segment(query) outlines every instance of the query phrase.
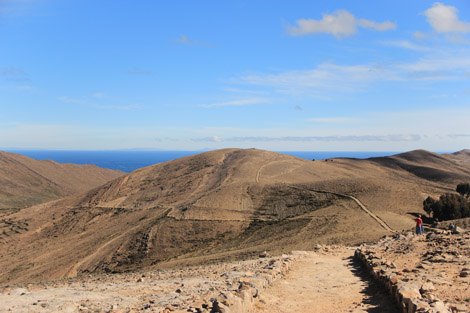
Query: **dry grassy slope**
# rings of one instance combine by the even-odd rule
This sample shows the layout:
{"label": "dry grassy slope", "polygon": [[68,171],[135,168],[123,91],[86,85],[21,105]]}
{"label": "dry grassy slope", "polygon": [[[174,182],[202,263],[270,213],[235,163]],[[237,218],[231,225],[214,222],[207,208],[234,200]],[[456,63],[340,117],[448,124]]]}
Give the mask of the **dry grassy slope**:
{"label": "dry grassy slope", "polygon": [[60,164],[56,162],[48,160],[44,161],[35,160],[22,155],[0,151],[0,184],[2,187],[0,190],[0,208],[18,208],[53,200],[67,196],[76,193],[81,193],[98,186],[110,180],[118,177],[124,174],[124,172],[100,168],[92,165]]}
{"label": "dry grassy slope", "polygon": [[[140,169],[83,194],[22,210],[7,217],[8,221],[0,231],[0,282],[13,282],[53,278],[89,272],[125,271],[158,266],[171,266],[243,257],[264,250],[276,253],[297,249],[310,250],[318,243],[356,243],[375,240],[388,232],[351,200],[331,193],[320,193],[315,190],[351,195],[359,199],[373,212],[397,230],[413,227],[413,220],[405,213],[421,211],[421,202],[429,195],[435,195],[454,188],[460,179],[470,180],[469,168],[443,157],[424,151],[415,151],[389,158],[365,160],[341,159],[314,162],[272,152],[257,150],[224,149],[188,157]],[[436,171],[445,174],[445,180],[435,176]]]}
{"label": "dry grassy slope", "polygon": [[466,149],[453,153],[449,154],[445,154],[443,155],[457,162],[458,163],[462,163],[467,166],[470,165],[470,149]]}

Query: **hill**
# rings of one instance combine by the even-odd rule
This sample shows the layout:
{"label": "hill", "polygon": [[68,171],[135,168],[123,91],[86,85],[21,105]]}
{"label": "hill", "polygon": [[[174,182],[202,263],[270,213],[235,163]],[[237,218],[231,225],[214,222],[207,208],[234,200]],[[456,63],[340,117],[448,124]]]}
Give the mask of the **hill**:
{"label": "hill", "polygon": [[21,208],[44,202],[58,199],[73,194],[84,192],[90,189],[101,185],[110,180],[125,174],[120,171],[105,169],[92,165],[61,164],[50,160],[35,160],[19,154],[4,152],[0,151],[0,184],[2,187],[0,190],[0,209],[14,209]]}
{"label": "hill", "polygon": [[462,163],[468,166],[469,164],[470,166],[470,149],[465,149],[454,153],[448,154],[444,154],[446,157],[454,160],[459,163]]}
{"label": "hill", "polygon": [[375,240],[393,231],[413,228],[413,221],[407,213],[422,212],[422,201],[429,195],[436,196],[445,191],[454,190],[457,183],[462,179],[470,180],[470,168],[443,156],[420,150],[385,158],[374,158],[366,160],[340,158],[321,161],[309,161],[281,154],[253,149],[225,149],[200,154],[140,169],[105,184],[86,193],[25,209],[5,217],[0,228],[0,247],[4,252],[0,257],[0,282],[15,282],[47,279],[91,273],[129,271],[148,268],[184,265],[246,257],[265,250],[276,254],[294,249],[311,250],[317,243],[332,244],[340,243],[353,244]]}

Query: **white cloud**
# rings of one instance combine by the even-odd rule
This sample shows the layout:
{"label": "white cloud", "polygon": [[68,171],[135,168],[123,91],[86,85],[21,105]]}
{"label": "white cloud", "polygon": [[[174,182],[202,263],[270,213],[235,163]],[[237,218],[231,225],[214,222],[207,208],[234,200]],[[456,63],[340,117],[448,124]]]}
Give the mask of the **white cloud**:
{"label": "white cloud", "polygon": [[383,31],[392,30],[396,29],[396,24],[389,21],[387,21],[380,23],[364,19],[360,19],[357,24],[362,27],[377,31]]}
{"label": "white cloud", "polygon": [[270,102],[270,100],[265,98],[244,98],[246,99],[241,99],[223,102],[216,103],[207,105],[202,105],[202,107],[207,108],[216,107],[237,106],[242,106],[256,104],[266,103]]}
{"label": "white cloud", "polygon": [[191,139],[192,141],[199,142],[222,142],[222,139],[220,137],[216,136],[209,136],[211,137],[195,138]]}
{"label": "white cloud", "polygon": [[321,20],[307,19],[300,19],[296,21],[297,26],[288,26],[287,30],[290,35],[295,36],[302,36],[315,33],[328,33],[333,35],[337,38],[347,37],[355,34],[358,32],[357,28],[358,26],[377,31],[384,31],[394,29],[396,28],[396,24],[389,21],[381,22],[381,23],[364,19],[357,20],[355,16],[346,10],[339,10],[331,14],[323,14],[323,18]]}
{"label": "white cloud", "polygon": [[333,35],[338,38],[349,36],[357,33],[356,22],[354,15],[344,10],[339,10],[332,14],[333,15],[323,14],[322,20],[304,19],[300,19],[296,21],[297,27],[290,26],[288,29],[289,33],[294,36],[301,36],[313,33],[329,33]]}
{"label": "white cloud", "polygon": [[427,9],[424,13],[426,16],[429,23],[433,28],[436,32],[440,33],[459,32],[470,32],[470,23],[468,22],[460,21],[458,17],[458,11],[456,7],[451,6],[447,6],[441,3],[437,2],[431,8]]}

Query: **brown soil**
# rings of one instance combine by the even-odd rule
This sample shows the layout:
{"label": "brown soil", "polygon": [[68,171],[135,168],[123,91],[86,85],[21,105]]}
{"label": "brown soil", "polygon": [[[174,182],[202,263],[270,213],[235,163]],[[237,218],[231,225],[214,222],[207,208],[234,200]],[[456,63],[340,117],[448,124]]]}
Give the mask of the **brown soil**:
{"label": "brown soil", "polygon": [[106,169],[91,165],[62,164],[49,160],[40,161],[32,159],[22,155],[0,151],[0,184],[2,187],[0,190],[0,216],[16,210],[36,204],[62,198],[73,194],[82,193],[103,184],[124,174],[122,171]]}

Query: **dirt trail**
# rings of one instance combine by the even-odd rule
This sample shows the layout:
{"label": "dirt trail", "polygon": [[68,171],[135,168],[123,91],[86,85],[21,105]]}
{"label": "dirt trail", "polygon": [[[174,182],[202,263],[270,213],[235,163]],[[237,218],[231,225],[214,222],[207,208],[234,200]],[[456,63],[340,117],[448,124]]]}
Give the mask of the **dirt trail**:
{"label": "dirt trail", "polygon": [[[396,231],[389,226],[386,222],[369,210],[367,208],[360,200],[353,196],[339,193],[326,191],[322,190],[318,190],[289,185],[289,187],[301,190],[306,190],[319,193],[332,194],[341,197],[350,199],[354,201],[359,207],[379,224],[383,228],[388,231],[395,233]],[[259,183],[260,181],[260,174],[263,168],[273,163],[276,163],[276,161],[270,162],[263,165],[259,168],[256,174],[256,182]]]}
{"label": "dirt trail", "polygon": [[398,308],[381,288],[372,284],[354,261],[353,257],[354,250],[350,248],[340,248],[334,252],[322,253],[311,252],[303,258],[297,261],[286,277],[275,282],[262,294],[261,299],[257,304],[256,313],[316,313],[333,312],[337,313],[348,312],[356,313],[360,312],[377,313],[399,313]]}
{"label": "dirt trail", "polygon": [[366,207],[360,200],[353,196],[348,195],[339,193],[313,189],[305,188],[289,185],[289,187],[301,190],[306,190],[319,193],[332,194],[340,197],[347,198],[351,199],[352,200],[366,213],[378,223],[386,230],[395,233],[396,231],[389,226],[386,222],[366,208]]}

